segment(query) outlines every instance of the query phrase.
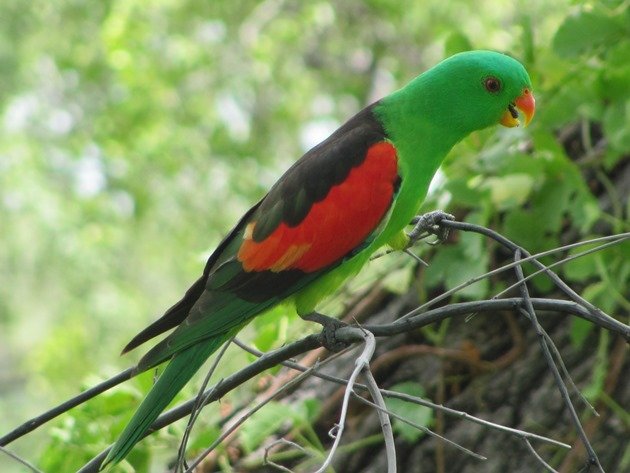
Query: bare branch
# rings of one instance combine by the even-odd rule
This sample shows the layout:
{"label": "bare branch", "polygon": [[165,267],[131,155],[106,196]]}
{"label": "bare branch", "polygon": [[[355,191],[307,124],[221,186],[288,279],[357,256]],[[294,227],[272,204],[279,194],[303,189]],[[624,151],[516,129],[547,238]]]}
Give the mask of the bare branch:
{"label": "bare branch", "polygon": [[[550,352],[548,344],[537,318],[533,305],[529,296],[529,291],[524,281],[521,286],[521,293],[524,299],[524,306],[530,320],[535,330],[539,337],[540,344],[549,367],[553,375],[559,390],[572,419],[574,425],[588,453],[589,459],[589,463],[597,466],[600,472],[604,471],[594,450],[584,431],[574,407],[572,403],[567,389]],[[515,269],[518,279],[523,281],[524,277],[522,268],[519,264]],[[521,253],[520,249],[516,249],[514,256],[516,261],[520,260]]]}
{"label": "bare branch", "polygon": [[[369,370],[369,363],[374,352],[375,346],[374,336],[369,332],[351,327],[344,327],[337,330],[348,337],[353,338],[355,342],[358,337],[364,340],[364,348],[361,354],[355,361],[355,367],[347,382],[347,386],[343,399],[340,420],[334,433],[334,440],[333,445],[325,461],[315,473],[324,473],[330,465],[339,445],[346,422],[349,399],[354,387],[357,377],[366,366]],[[389,461],[388,464],[388,473],[393,473],[389,468]],[[342,339],[343,335],[338,338]]]}
{"label": "bare branch", "polygon": [[304,379],[311,375],[316,366],[315,366],[300,374],[300,375],[276,390],[244,414],[233,424],[227,429],[205,450],[196,458],[186,470],[185,473],[192,473],[196,467],[200,464],[207,455],[211,452],[226,438],[235,431],[247,420],[255,413],[284,391],[291,389],[294,385],[298,384]]}
{"label": "bare branch", "polygon": [[[630,233],[628,236],[613,240],[593,248],[574,254],[548,265],[542,264],[542,268],[524,277],[523,281],[527,281],[542,273],[544,273],[554,267],[559,266],[571,261],[593,253],[601,251],[607,248],[621,243],[626,240],[630,239]],[[523,283],[519,281],[513,284],[495,295],[494,298],[497,298],[520,286]],[[524,259],[520,261],[526,261]]]}
{"label": "bare branch", "polygon": [[559,473],[549,465],[538,453],[531,444],[528,439],[525,439],[524,441],[528,449],[532,454],[541,464],[548,471],[552,473]]}
{"label": "bare branch", "polygon": [[205,403],[204,401],[209,396],[204,396],[204,392],[212,375],[215,371],[220,361],[223,357],[227,349],[234,338],[233,337],[223,345],[213,362],[205,377],[203,382],[199,389],[195,405],[192,412],[181,440],[178,452],[176,471],[182,471],[185,463],[185,455],[186,447],[191,431]]}
{"label": "bare branch", "polygon": [[263,465],[269,465],[283,472],[292,473],[291,470],[269,459],[269,453],[272,448],[277,445],[282,444],[287,445],[298,450],[307,456],[310,453],[300,445],[296,443],[283,438],[281,438],[272,442],[272,443],[265,447],[265,451],[263,459]]}
{"label": "bare branch", "polygon": [[[448,298],[463,289],[477,282],[508,270],[525,262],[532,262],[536,261],[538,268],[545,266],[535,260],[539,258],[585,245],[613,240],[617,244],[630,238],[630,233],[616,235],[597,238],[567,245],[531,255],[524,250],[498,234],[486,228],[471,224],[461,224],[471,228],[462,229],[468,231],[477,231],[486,234],[480,230],[484,230],[493,234],[507,242],[507,248],[513,252],[517,249],[521,249],[522,253],[528,255],[517,262],[513,262],[500,267],[473,278],[443,293],[399,318],[404,319],[423,312],[428,308]],[[598,315],[600,319],[612,318],[598,309],[597,308],[594,315]],[[578,299],[573,301],[587,308],[590,303],[580,304],[581,297],[576,295]],[[462,222],[444,221],[446,225],[455,224],[459,224]],[[557,276],[548,269],[543,268],[543,271],[553,274],[559,280]],[[564,282],[560,281],[562,285],[566,285]]]}
{"label": "bare branch", "polygon": [[465,412],[449,408],[445,406],[433,403],[424,399],[395,391],[381,390],[385,397],[396,398],[441,411],[450,416],[457,417],[476,423],[485,427],[504,432],[522,439],[532,439],[548,443],[565,448],[570,449],[571,445],[546,437],[517,429],[508,427],[485,420],[471,415]]}
{"label": "bare branch", "polygon": [[[470,231],[488,236],[512,251],[520,250],[522,255],[529,258],[531,254],[505,237],[490,229],[477,225],[449,220],[441,220],[439,225],[466,231]],[[594,314],[604,317],[610,317],[598,308],[583,298],[572,289],[553,272],[546,269],[545,272],[560,290],[561,290],[572,300],[586,308]],[[544,265],[535,259],[530,261],[539,268],[544,268]],[[614,236],[624,239],[630,238],[630,232]]]}
{"label": "bare branch", "polygon": [[396,460],[396,450],[392,427],[389,417],[390,412],[386,408],[385,402],[378,386],[371,372],[368,364],[365,368],[364,373],[367,380],[367,388],[374,402],[373,404],[377,407],[377,412],[380,422],[386,448],[386,452],[388,468],[388,472],[396,472],[397,467]]}
{"label": "bare branch", "polygon": [[388,415],[397,419],[423,432],[428,435],[437,439],[449,445],[478,460],[486,461],[487,458],[470,450],[431,430],[425,427],[407,419],[376,404],[360,396],[355,393],[355,397],[362,402],[372,407],[378,411],[385,411]]}
{"label": "bare branch", "polygon": [[30,470],[35,473],[43,473],[43,472],[27,461],[16,454],[5,448],[0,445],[0,452],[6,455],[17,462],[26,467]]}
{"label": "bare branch", "polygon": [[5,446],[23,436],[27,434],[49,421],[60,415],[119,384],[132,378],[136,374],[133,368],[130,368],[99,384],[60,404],[39,416],[33,418],[24,423],[0,438],[0,446]]}
{"label": "bare branch", "polygon": [[[548,443],[564,448],[571,449],[570,445],[550,438],[497,424],[445,406],[434,403],[412,395],[397,392],[383,389],[378,389],[384,396],[390,398],[395,398],[441,411],[450,416],[457,417],[486,427],[504,432],[522,439],[527,439],[536,440]],[[315,370],[312,376],[328,381],[343,385],[347,385],[347,380],[329,375],[327,375]],[[291,369],[302,371],[308,370],[309,368],[292,361],[287,361],[282,363],[282,365]],[[263,353],[250,347],[243,345],[244,349],[253,354],[260,357]],[[356,382],[355,387],[362,390],[368,390],[367,386],[357,383]],[[429,435],[438,435],[427,429]]]}

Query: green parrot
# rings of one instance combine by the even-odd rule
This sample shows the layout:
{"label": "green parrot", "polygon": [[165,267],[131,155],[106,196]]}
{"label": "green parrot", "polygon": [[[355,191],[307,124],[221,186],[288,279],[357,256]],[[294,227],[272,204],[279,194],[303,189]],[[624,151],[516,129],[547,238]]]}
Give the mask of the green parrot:
{"label": "green parrot", "polygon": [[421,205],[433,176],[451,148],[470,133],[499,123],[508,127],[519,126],[519,110],[526,126],[533,116],[535,105],[530,78],[522,65],[510,56],[490,51],[471,51],[452,56],[417,77],[404,87],[358,112],[328,138],[313,148],[292,165],[263,198],[242,217],[209,258],[202,275],[164,315],[138,334],[124,349],[125,353],[169,329],[176,329],[146,353],[135,368],[138,373],[164,363],[168,364],[109,453],[102,467],[120,462],[132,449],[153,422],[211,354],[255,317],[282,302],[294,302],[297,313],[305,318],[314,313],[317,303],[340,286],[345,279],[357,273],[375,251],[384,245],[399,249],[406,248],[410,240],[405,230]]}

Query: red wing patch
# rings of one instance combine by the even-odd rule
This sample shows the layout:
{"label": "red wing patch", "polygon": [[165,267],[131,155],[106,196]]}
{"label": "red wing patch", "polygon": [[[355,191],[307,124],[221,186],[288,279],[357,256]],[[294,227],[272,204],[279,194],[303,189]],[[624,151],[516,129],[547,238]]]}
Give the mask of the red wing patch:
{"label": "red wing patch", "polygon": [[297,269],[308,273],[320,270],[338,261],[357,247],[375,230],[390,207],[398,178],[397,158],[394,146],[388,142],[378,142],[370,147],[363,162],[352,169],[346,179],[341,183],[332,187],[324,199],[312,205],[308,214],[297,226],[289,227],[284,221],[264,241],[256,242],[252,239],[252,233],[256,223],[251,221],[246,228],[243,243],[238,253],[238,258],[246,271],[260,271],[269,270],[276,272],[292,269]]}

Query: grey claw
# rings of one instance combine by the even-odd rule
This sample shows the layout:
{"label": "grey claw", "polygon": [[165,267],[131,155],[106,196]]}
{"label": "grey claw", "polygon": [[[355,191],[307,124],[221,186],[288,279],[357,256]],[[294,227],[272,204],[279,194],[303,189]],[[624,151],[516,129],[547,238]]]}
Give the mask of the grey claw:
{"label": "grey claw", "polygon": [[415,226],[408,234],[410,241],[409,247],[413,245],[420,239],[429,234],[433,234],[437,236],[439,241],[444,242],[448,237],[449,233],[449,229],[438,225],[442,220],[455,220],[454,216],[441,210],[437,210],[423,215],[414,217],[411,223]]}

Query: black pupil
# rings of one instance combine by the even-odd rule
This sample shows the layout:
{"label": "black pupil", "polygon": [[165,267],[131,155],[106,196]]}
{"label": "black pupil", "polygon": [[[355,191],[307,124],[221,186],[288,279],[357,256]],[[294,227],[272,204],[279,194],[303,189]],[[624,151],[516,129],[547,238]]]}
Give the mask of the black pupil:
{"label": "black pupil", "polygon": [[495,79],[488,79],[486,83],[486,86],[489,91],[494,91],[492,92],[498,91],[499,87],[499,84],[497,80]]}

